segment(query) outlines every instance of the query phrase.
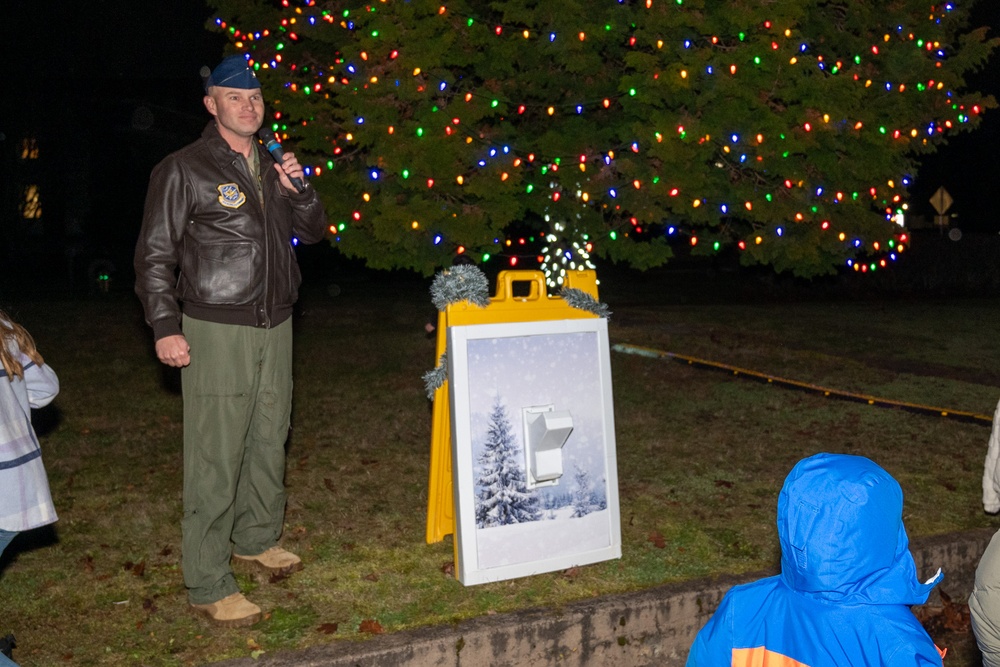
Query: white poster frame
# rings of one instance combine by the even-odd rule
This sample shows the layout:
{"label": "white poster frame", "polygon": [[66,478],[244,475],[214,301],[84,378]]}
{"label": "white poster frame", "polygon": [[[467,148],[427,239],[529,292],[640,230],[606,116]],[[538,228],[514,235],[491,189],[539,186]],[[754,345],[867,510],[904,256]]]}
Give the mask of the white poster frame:
{"label": "white poster frame", "polygon": [[[452,326],[448,328],[447,356],[451,403],[453,488],[455,492],[456,577],[467,586],[562,570],[621,557],[621,534],[610,357],[606,318],[587,318]],[[528,468],[522,414],[546,404],[563,415],[572,414],[574,429],[564,444],[565,470],[552,489],[549,482],[532,491],[547,508],[543,518],[497,526],[477,525],[476,446],[484,450],[483,407],[484,393],[496,392],[491,420],[506,413],[513,433],[519,438],[520,454]],[[500,386],[506,387],[517,405],[503,406]],[[570,506],[557,506],[568,494],[573,498]]]}

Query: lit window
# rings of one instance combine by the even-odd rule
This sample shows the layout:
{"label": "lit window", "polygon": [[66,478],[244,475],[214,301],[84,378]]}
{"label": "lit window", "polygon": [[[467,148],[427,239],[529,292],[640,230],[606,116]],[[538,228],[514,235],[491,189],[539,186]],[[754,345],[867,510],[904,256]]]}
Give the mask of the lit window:
{"label": "lit window", "polygon": [[21,145],[20,158],[22,160],[29,160],[38,159],[39,155],[39,151],[36,138],[25,137],[22,141]]}
{"label": "lit window", "polygon": [[37,185],[29,185],[24,188],[20,209],[21,214],[24,219],[40,219],[42,216],[42,211],[39,188]]}

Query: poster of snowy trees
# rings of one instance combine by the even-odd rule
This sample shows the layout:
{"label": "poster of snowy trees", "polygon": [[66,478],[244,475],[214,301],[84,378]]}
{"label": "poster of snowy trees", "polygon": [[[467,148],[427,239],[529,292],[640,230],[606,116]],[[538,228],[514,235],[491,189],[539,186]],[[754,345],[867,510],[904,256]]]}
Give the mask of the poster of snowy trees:
{"label": "poster of snowy trees", "polygon": [[[606,319],[590,319],[456,326],[448,330],[449,381],[452,387],[453,471],[457,503],[456,530],[459,579],[467,585],[537,574],[621,557],[621,543],[609,351]],[[573,425],[560,450],[545,455],[560,460],[560,470],[541,483],[529,471],[537,444],[527,433],[525,417],[547,409]]]}

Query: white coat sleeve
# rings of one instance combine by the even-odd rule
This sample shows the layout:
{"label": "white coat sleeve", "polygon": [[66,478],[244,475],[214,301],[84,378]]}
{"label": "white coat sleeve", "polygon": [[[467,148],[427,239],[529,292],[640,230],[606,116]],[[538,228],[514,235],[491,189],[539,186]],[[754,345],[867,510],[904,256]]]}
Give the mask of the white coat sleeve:
{"label": "white coat sleeve", "polygon": [[989,440],[983,475],[983,504],[985,512],[992,514],[1000,512],[1000,404],[999,402],[994,416],[992,430]]}
{"label": "white coat sleeve", "polygon": [[24,380],[27,391],[30,408],[40,408],[49,404],[59,392],[59,380],[53,369],[46,364],[38,365],[23,355],[22,360],[24,371]]}

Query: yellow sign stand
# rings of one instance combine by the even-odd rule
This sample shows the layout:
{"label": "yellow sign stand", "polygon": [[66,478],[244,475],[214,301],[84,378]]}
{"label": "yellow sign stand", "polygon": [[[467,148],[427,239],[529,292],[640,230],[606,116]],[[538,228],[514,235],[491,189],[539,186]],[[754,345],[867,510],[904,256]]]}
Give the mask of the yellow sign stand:
{"label": "yellow sign stand", "polygon": [[[497,291],[487,307],[479,307],[465,301],[449,305],[438,316],[436,343],[436,361],[447,350],[447,328],[451,326],[592,318],[599,316],[571,306],[561,297],[551,297],[546,294],[544,274],[539,271],[517,270],[500,272],[497,279]],[[444,536],[455,533],[455,505],[452,470],[450,400],[447,379],[435,392],[433,402],[429,488],[426,534],[427,544],[443,541]],[[592,270],[567,272],[566,287],[580,290],[598,300],[596,273]],[[514,283],[528,283],[528,296],[514,296]]]}

